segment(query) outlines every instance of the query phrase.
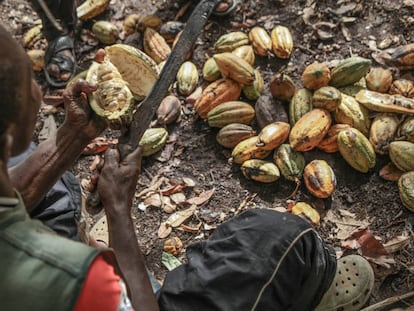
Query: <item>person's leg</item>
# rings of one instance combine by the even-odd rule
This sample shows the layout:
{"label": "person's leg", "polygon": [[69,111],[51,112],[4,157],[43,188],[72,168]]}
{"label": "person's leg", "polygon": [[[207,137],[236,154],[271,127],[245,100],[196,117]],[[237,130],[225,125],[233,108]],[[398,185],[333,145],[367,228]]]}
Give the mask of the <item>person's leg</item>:
{"label": "person's leg", "polygon": [[[31,0],[32,5],[42,21],[42,31],[48,42],[48,48],[46,52],[45,59],[46,64],[45,75],[50,85],[54,87],[64,87],[74,73],[75,69],[74,42],[73,41],[76,24],[76,9],[74,0]],[[63,29],[59,30],[50,19],[39,1],[42,1],[47,7],[54,18]]]}
{"label": "person's leg", "polygon": [[247,211],[219,226],[208,241],[190,246],[187,250],[188,264],[183,265],[168,273],[163,285],[158,295],[161,310],[210,310],[230,311],[235,310],[282,310],[286,311],[313,310],[318,304],[334,278],[336,269],[336,259],[334,250],[325,244],[310,224],[298,216],[263,209]]}

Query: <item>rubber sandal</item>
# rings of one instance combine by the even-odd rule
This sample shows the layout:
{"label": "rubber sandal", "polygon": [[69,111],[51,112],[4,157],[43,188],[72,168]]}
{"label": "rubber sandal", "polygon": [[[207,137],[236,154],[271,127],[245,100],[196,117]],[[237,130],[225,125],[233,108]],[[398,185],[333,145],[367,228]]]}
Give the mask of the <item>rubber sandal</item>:
{"label": "rubber sandal", "polygon": [[212,15],[217,16],[225,16],[230,14],[236,8],[239,3],[239,0],[232,0],[232,3],[226,11],[222,12],[218,12],[214,10],[212,13]]}
{"label": "rubber sandal", "polygon": [[[76,68],[75,58],[74,40],[71,36],[67,35],[63,35],[50,42],[48,46],[47,50],[45,54],[45,69],[44,71],[46,79],[50,86],[57,88],[64,88],[73,76],[74,76]],[[71,72],[71,77],[67,81],[63,81],[57,80],[48,73],[47,68],[49,64],[56,64],[59,68],[60,72]],[[72,57],[69,57],[63,54],[58,53],[65,50],[72,50]]]}
{"label": "rubber sandal", "polygon": [[315,309],[315,311],[357,311],[361,309],[369,299],[374,283],[374,273],[371,266],[367,260],[361,256],[355,255],[349,255],[338,260],[337,268],[335,277],[330,287],[323,297],[319,305]]}
{"label": "rubber sandal", "polygon": [[109,238],[107,220],[106,216],[104,216],[99,219],[91,229],[89,233],[92,238],[93,238],[98,242],[104,243],[107,247],[109,244]]}

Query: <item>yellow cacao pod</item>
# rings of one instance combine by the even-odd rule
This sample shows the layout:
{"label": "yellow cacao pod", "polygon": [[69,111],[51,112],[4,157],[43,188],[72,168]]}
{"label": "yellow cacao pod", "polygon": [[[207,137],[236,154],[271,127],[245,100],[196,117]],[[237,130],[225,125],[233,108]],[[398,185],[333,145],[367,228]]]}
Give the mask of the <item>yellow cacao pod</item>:
{"label": "yellow cacao pod", "polygon": [[215,81],[221,77],[221,73],[214,59],[214,58],[211,57],[204,63],[202,72],[204,81],[205,80],[211,82]]}
{"label": "yellow cacao pod", "polygon": [[302,153],[296,151],[288,144],[282,144],[275,151],[273,156],[273,160],[278,167],[281,173],[284,178],[290,181],[294,181],[296,182],[302,178],[303,173],[305,165],[305,159]]}
{"label": "yellow cacao pod", "polygon": [[185,61],[180,67],[177,73],[176,78],[178,91],[183,95],[188,95],[192,93],[198,85],[199,77],[197,68],[194,63],[193,63],[189,61]]}
{"label": "yellow cacao pod", "polygon": [[77,17],[81,20],[88,20],[93,18],[104,12],[108,6],[110,2],[110,0],[86,0],[76,8]]}
{"label": "yellow cacao pod", "polygon": [[44,50],[34,49],[35,50],[31,50],[27,51],[27,55],[28,55],[31,61],[32,67],[34,71],[38,72],[44,69],[45,60],[44,62],[45,51]]}
{"label": "yellow cacao pod", "polygon": [[238,143],[234,148],[232,152],[232,156],[233,160],[236,164],[241,164],[246,161],[252,159],[264,159],[270,154],[270,150],[267,150],[262,147],[257,145],[258,140],[258,136],[253,136]]}
{"label": "yellow cacao pod", "polygon": [[253,119],[255,115],[255,111],[253,107],[249,104],[241,101],[228,101],[230,102],[225,102],[215,107],[207,113],[207,119],[209,126],[221,128],[227,125],[232,123],[236,123],[249,124]]}
{"label": "yellow cacao pod", "polygon": [[202,119],[206,119],[209,111],[220,104],[229,101],[235,101],[239,99],[241,92],[241,88],[240,84],[230,79],[226,79],[222,78],[213,82],[206,87],[203,91],[201,96],[197,99],[194,105],[195,110]]}
{"label": "yellow cacao pod", "polygon": [[407,97],[411,98],[414,97],[414,85],[413,81],[404,79],[398,79],[393,81],[390,87],[389,92],[391,94],[398,94]]}
{"label": "yellow cacao pod", "polygon": [[404,174],[399,178],[398,183],[398,187],[400,199],[404,206],[412,212],[414,212],[414,172],[412,171]]}
{"label": "yellow cacao pod", "polygon": [[102,20],[94,23],[92,27],[92,32],[97,40],[104,44],[114,44],[116,41],[118,37],[119,33],[118,28],[113,23],[106,21]]}
{"label": "yellow cacao pod", "polygon": [[307,113],[300,118],[295,124],[291,130],[289,137],[290,144],[294,150],[303,152],[308,151],[316,147],[325,136],[329,129],[331,125],[332,121],[330,113],[326,110],[318,108],[316,108]]}
{"label": "yellow cacao pod", "polygon": [[273,51],[276,56],[277,57],[283,59],[288,59],[290,56],[292,52],[293,48],[293,39],[289,29],[287,27],[279,25],[279,26],[274,27],[271,32],[272,48]]}
{"label": "yellow cacao pod", "polygon": [[144,32],[143,42],[144,48],[144,52],[150,56],[157,64],[167,59],[171,52],[171,48],[162,36],[155,30],[153,28],[147,27]]}
{"label": "yellow cacao pod", "polygon": [[126,16],[123,23],[123,28],[126,35],[129,35],[136,32],[137,30],[137,25],[139,21],[142,17],[142,16],[143,15],[134,13]]}
{"label": "yellow cacao pod", "polygon": [[389,89],[392,83],[393,79],[392,73],[390,70],[379,67],[373,67],[367,75],[365,79],[366,79],[366,84],[368,89],[374,91],[382,93],[386,93]]}
{"label": "yellow cacao pod", "polygon": [[287,74],[283,73],[276,73],[272,78],[270,84],[270,89],[272,96],[283,101],[290,101],[291,99],[297,91],[298,89],[293,81]]}
{"label": "yellow cacao pod", "polygon": [[291,211],[291,213],[295,215],[302,216],[306,217],[313,225],[319,225],[320,221],[320,216],[318,212],[308,204],[304,202],[297,202],[292,206]]}
{"label": "yellow cacao pod", "polygon": [[255,61],[255,54],[252,46],[250,45],[244,45],[239,47],[238,47],[232,51],[232,53],[239,57],[243,59],[251,65],[253,66],[253,65]]}
{"label": "yellow cacao pod", "polygon": [[399,169],[405,172],[412,171],[414,170],[414,143],[406,141],[392,141],[389,146],[389,155],[390,159],[395,166]]}
{"label": "yellow cacao pod", "polygon": [[306,187],[310,193],[316,197],[321,198],[327,198],[332,195],[335,189],[336,185],[336,178],[333,170],[325,160],[313,160],[305,166],[304,171],[303,177]]}
{"label": "yellow cacao pod", "polygon": [[297,91],[293,96],[289,104],[289,117],[291,126],[293,126],[303,115],[307,113],[313,109],[312,98],[312,93],[309,89],[302,88]]}
{"label": "yellow cacao pod", "polygon": [[166,129],[162,128],[148,128],[144,133],[139,143],[139,144],[143,149],[143,156],[149,156],[159,151],[163,148],[166,143],[168,137],[168,133]]}
{"label": "yellow cacao pod", "polygon": [[392,95],[366,90],[361,90],[355,95],[355,99],[362,105],[368,109],[373,111],[382,112],[390,112],[401,113],[414,114],[414,100],[410,98],[398,94]]}
{"label": "yellow cacao pod", "polygon": [[274,163],[262,160],[256,159],[245,160],[241,166],[241,170],[244,176],[248,179],[254,180],[260,182],[267,183],[271,183],[277,181],[280,177],[280,173],[278,167]]}
{"label": "yellow cacao pod", "polygon": [[226,77],[232,79],[245,86],[248,85],[252,85],[255,79],[255,70],[248,62],[232,53],[226,52],[225,53],[215,54],[213,57],[223,77]]}
{"label": "yellow cacao pod", "polygon": [[399,124],[399,120],[395,114],[387,113],[379,113],[374,119],[370,128],[369,140],[373,146],[376,153],[383,155],[389,154],[388,153],[389,144],[394,140]]}
{"label": "yellow cacao pod", "polygon": [[370,68],[372,62],[368,59],[361,57],[357,56],[353,56],[343,60],[336,66],[331,70],[331,78],[329,84],[335,87],[340,87],[350,85],[358,81],[367,74]]}
{"label": "yellow cacao pod", "polygon": [[352,127],[356,128],[366,136],[370,135],[369,134],[369,130],[371,122],[368,109],[361,105],[352,97],[342,93],[341,99],[341,103],[334,112],[334,117],[336,122],[339,123],[348,124]]}
{"label": "yellow cacao pod", "polygon": [[338,134],[338,145],[339,151],[341,155],[349,165],[359,172],[365,173],[375,166],[376,162],[376,155],[373,147],[369,141],[367,137],[358,130],[354,128],[350,128],[342,131]]}
{"label": "yellow cacao pod", "polygon": [[414,117],[412,116],[407,118],[401,123],[401,124],[398,129],[398,136],[403,140],[414,142]]}
{"label": "yellow cacao pod", "polygon": [[226,148],[233,148],[240,142],[246,139],[256,135],[256,131],[250,126],[245,124],[237,123],[233,123],[227,125],[220,129],[216,136],[216,141],[221,145]]}
{"label": "yellow cacao pod", "polygon": [[173,122],[177,120],[181,113],[181,103],[179,99],[175,96],[173,95],[167,95],[161,102],[159,108],[158,108],[156,113],[157,117],[157,122],[161,125],[171,124]]}
{"label": "yellow cacao pod", "polygon": [[275,122],[265,126],[260,132],[258,136],[258,140],[257,144],[264,148],[266,150],[272,150],[278,147],[285,142],[289,135],[290,127],[289,123],[283,122]]}
{"label": "yellow cacao pod", "polygon": [[219,37],[219,38],[214,45],[214,49],[215,53],[231,52],[238,47],[249,44],[248,34],[247,36],[244,32],[236,31],[238,32],[231,32],[223,35]]}
{"label": "yellow cacao pod", "polygon": [[302,83],[304,87],[310,90],[316,90],[324,86],[328,85],[330,78],[330,70],[325,63],[314,62],[306,67],[302,74],[301,79]]}
{"label": "yellow cacao pod", "polygon": [[159,29],[159,28],[163,22],[159,16],[151,14],[147,15],[142,15],[138,21],[137,26],[137,30],[141,32],[145,31],[146,28],[151,28],[155,30]]}
{"label": "yellow cacao pod", "polygon": [[255,68],[255,71],[254,69],[255,77],[252,85],[245,86],[241,89],[245,97],[250,100],[257,100],[261,95],[263,91],[264,87],[264,80],[259,70]]}
{"label": "yellow cacao pod", "polygon": [[338,88],[338,90],[342,93],[350,96],[355,97],[358,92],[362,90],[366,90],[366,87],[364,87],[359,85],[353,84],[355,85],[350,85]]}
{"label": "yellow cacao pod", "polygon": [[262,56],[268,56],[270,52],[271,54],[272,48],[272,42],[271,38],[265,29],[261,27],[257,26],[251,29],[249,33],[248,37],[253,47],[256,54]]}
{"label": "yellow cacao pod", "polygon": [[22,40],[22,44],[24,48],[33,48],[36,43],[43,38],[42,25],[36,25],[28,30],[23,36]]}
{"label": "yellow cacao pod", "polygon": [[312,101],[313,107],[318,108],[322,108],[327,110],[333,112],[337,109],[341,102],[342,96],[341,92],[337,89],[333,87],[329,86],[324,86],[314,91],[312,98]]}
{"label": "yellow cacao pod", "polygon": [[329,153],[333,153],[338,151],[338,147],[337,138],[338,135],[342,130],[350,128],[351,126],[347,124],[335,124],[330,127],[330,128],[327,133],[317,146],[317,148],[325,152]]}

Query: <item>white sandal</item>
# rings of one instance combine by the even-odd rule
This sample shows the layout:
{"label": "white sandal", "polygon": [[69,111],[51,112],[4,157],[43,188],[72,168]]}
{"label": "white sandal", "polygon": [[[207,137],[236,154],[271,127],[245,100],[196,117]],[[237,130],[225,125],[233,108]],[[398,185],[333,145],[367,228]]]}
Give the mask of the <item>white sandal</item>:
{"label": "white sandal", "polygon": [[369,298],[374,284],[374,273],[372,268],[368,261],[361,256],[355,255],[349,255],[338,260],[336,274],[334,279],[330,287],[323,297],[319,305],[315,309],[315,311],[358,311],[365,305]]}

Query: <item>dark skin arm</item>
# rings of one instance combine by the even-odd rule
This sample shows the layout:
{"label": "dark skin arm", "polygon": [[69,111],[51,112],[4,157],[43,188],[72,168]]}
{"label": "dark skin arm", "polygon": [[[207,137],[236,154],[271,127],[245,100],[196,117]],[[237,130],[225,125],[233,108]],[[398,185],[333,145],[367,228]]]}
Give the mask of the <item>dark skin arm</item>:
{"label": "dark skin arm", "polygon": [[114,249],[115,255],[125,281],[129,288],[132,304],[136,310],[154,311],[159,309],[157,302],[153,293],[149,279],[146,270],[144,257],[141,251],[136,238],[134,226],[131,216],[131,208],[133,201],[136,185],[141,168],[142,149],[139,148],[121,160],[117,149],[108,149],[105,154],[104,164],[98,180],[98,191],[107,216],[109,232],[109,240],[110,246]]}
{"label": "dark skin arm", "polygon": [[106,123],[93,112],[88,103],[87,96],[97,88],[82,80],[80,80],[64,91],[64,99],[66,115],[65,121],[57,131],[56,135],[49,138],[40,144],[26,160],[9,170],[9,176],[14,187],[21,193],[27,209],[29,211],[33,210],[39,203],[55,183],[56,183],[66,170],[70,168],[90,141],[99,135],[106,127]]}

